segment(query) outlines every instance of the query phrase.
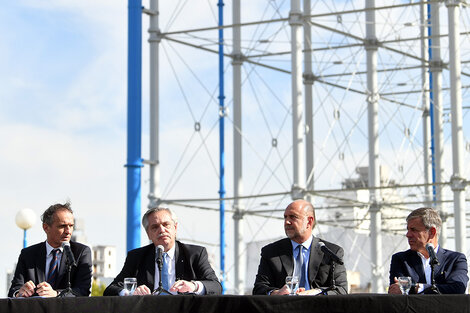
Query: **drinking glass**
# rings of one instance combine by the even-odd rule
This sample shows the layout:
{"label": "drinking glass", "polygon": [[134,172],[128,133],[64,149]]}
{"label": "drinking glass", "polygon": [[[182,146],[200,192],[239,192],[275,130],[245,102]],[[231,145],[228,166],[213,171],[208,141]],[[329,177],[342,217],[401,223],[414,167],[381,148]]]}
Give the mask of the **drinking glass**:
{"label": "drinking glass", "polygon": [[402,294],[408,295],[411,287],[412,282],[411,277],[399,277],[398,279],[398,283]]}
{"label": "drinking glass", "polygon": [[133,277],[129,277],[131,278],[124,278],[124,289],[127,290],[128,294],[131,295],[133,294],[137,286],[137,279]]}
{"label": "drinking glass", "polygon": [[299,280],[298,276],[287,276],[286,279],[286,284],[289,289],[290,292],[289,295],[296,295],[296,292],[299,286]]}

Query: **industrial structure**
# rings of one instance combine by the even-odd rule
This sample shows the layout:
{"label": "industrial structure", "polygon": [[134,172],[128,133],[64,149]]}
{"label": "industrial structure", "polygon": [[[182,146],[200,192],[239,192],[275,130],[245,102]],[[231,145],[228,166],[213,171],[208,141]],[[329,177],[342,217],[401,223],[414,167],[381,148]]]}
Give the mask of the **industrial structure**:
{"label": "industrial structure", "polygon": [[[470,161],[469,123],[470,51],[470,15],[465,1],[409,1],[397,0],[327,1],[301,0],[239,1],[150,1],[129,1],[128,105],[127,210],[127,248],[140,247],[140,217],[147,206],[168,205],[188,217],[206,215],[207,224],[197,226],[214,229],[212,238],[199,238],[196,226],[191,238],[218,244],[220,251],[219,272],[225,288],[235,293],[246,293],[245,278],[246,243],[282,236],[282,212],[291,199],[306,198],[313,202],[317,211],[317,232],[322,233],[322,227],[351,230],[359,236],[367,235],[370,255],[369,283],[373,292],[383,292],[388,284],[387,266],[391,251],[384,251],[383,234],[404,235],[406,214],[417,207],[432,206],[440,210],[444,222],[441,245],[467,253],[467,217],[469,168],[464,166]],[[172,158],[160,159],[160,149],[172,150]],[[179,19],[181,12],[193,12],[191,19]],[[149,196],[141,205],[141,193]],[[213,222],[216,214],[219,228]],[[349,251],[361,251],[349,246]]]}

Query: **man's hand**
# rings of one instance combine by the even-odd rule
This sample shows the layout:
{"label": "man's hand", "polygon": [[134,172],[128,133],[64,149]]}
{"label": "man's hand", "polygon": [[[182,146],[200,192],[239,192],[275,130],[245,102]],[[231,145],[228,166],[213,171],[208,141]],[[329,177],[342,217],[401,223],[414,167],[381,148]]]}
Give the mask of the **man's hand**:
{"label": "man's hand", "polygon": [[145,285],[142,285],[137,287],[132,295],[147,295],[151,294],[151,292],[149,288]]}
{"label": "man's hand", "polygon": [[388,291],[389,294],[402,294],[398,283],[398,279],[395,277],[394,276],[394,281],[395,283],[390,285]]}
{"label": "man's hand", "polygon": [[276,289],[272,291],[270,295],[288,295],[290,292],[289,287],[288,289],[287,285],[285,285],[280,289]]}
{"label": "man's hand", "polygon": [[16,296],[17,297],[28,297],[32,296],[35,292],[35,288],[36,288],[35,284],[30,280],[31,281],[26,282],[19,290]]}
{"label": "man's hand", "polygon": [[43,297],[57,297],[58,293],[57,291],[53,289],[51,285],[47,282],[41,282],[41,283],[37,285],[36,293],[40,296]]}
{"label": "man's hand", "polygon": [[192,293],[197,291],[198,286],[194,283],[189,281],[183,280],[177,280],[169,290],[171,292],[176,292],[185,293],[190,292]]}

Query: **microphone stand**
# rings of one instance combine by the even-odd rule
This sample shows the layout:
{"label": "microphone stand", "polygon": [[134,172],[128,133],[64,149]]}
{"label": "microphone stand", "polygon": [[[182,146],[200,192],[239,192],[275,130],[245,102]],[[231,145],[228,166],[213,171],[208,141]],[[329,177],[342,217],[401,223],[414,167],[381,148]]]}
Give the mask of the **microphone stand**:
{"label": "microphone stand", "polygon": [[335,278],[334,274],[336,262],[332,260],[331,263],[330,273],[332,278],[331,279],[331,285],[325,289],[323,289],[321,293],[317,294],[318,295],[327,295],[328,293],[328,291],[338,291],[338,288],[335,283]]}
{"label": "microphone stand", "polygon": [[162,259],[157,259],[157,262],[159,274],[159,285],[152,293],[152,295],[172,295],[169,291],[163,288],[162,283],[162,268],[163,264]]}
{"label": "microphone stand", "polygon": [[435,270],[435,265],[437,265],[439,263],[437,259],[432,259],[430,260],[431,270],[431,285],[429,288],[429,290],[433,291],[431,292],[437,294],[441,294],[436,285],[435,280],[434,274]]}
{"label": "microphone stand", "polygon": [[71,281],[70,277],[71,275],[71,271],[73,264],[67,258],[66,262],[67,270],[67,285],[68,287],[60,292],[57,297],[63,298],[64,297],[75,297],[79,296],[76,292],[72,290],[71,285]]}

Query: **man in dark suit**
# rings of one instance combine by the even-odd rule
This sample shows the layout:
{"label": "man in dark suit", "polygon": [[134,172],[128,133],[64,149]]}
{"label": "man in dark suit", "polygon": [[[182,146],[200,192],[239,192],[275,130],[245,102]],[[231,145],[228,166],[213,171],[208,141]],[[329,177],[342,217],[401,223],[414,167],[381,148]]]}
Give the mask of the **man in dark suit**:
{"label": "man in dark suit", "polygon": [[145,295],[150,294],[159,286],[159,272],[156,262],[157,247],[161,245],[164,252],[163,259],[167,261],[167,266],[163,266],[162,273],[162,279],[163,287],[172,293],[176,293],[217,294],[221,294],[222,287],[214,271],[208,261],[208,254],[204,247],[186,244],[176,241],[177,223],[176,215],[168,208],[154,208],[147,211],[142,218],[142,223],[152,244],[129,251],[123,268],[119,274],[104,292],[104,296],[123,295],[128,295],[122,284],[125,277],[133,277],[137,279],[137,288],[132,295]]}
{"label": "man in dark suit", "polygon": [[315,212],[312,204],[304,200],[296,200],[287,207],[284,213],[284,227],[287,237],[263,247],[261,251],[261,258],[252,294],[259,295],[281,295],[290,293],[285,283],[286,276],[294,275],[299,277],[300,287],[296,293],[303,295],[313,295],[321,293],[328,294],[347,294],[347,277],[344,265],[335,263],[333,274],[333,260],[331,256],[321,251],[319,244],[323,244],[339,258],[343,258],[344,252],[341,247],[313,236],[312,232],[315,225]]}
{"label": "man in dark suit", "polygon": [[438,245],[438,238],[442,222],[438,212],[431,208],[420,208],[411,212],[406,219],[407,223],[407,237],[410,249],[406,251],[397,253],[392,256],[390,270],[390,285],[388,293],[393,294],[401,294],[397,278],[403,276],[410,276],[414,285],[409,293],[436,293],[431,284],[431,274],[430,257],[425,244],[430,243],[433,245],[439,264],[435,266],[434,275],[436,286],[439,292],[443,294],[461,294],[465,293],[468,281],[468,277],[467,273],[468,269],[467,262],[465,255],[461,253],[444,249]]}
{"label": "man in dark suit", "polygon": [[[74,224],[73,212],[69,203],[52,205],[42,214],[43,228],[47,236],[47,241],[23,249],[20,254],[15,272],[8,295],[10,297],[28,297],[32,296],[55,297],[64,289],[68,288],[66,258],[63,253],[62,242],[69,242],[72,235]],[[89,296],[91,288],[92,270],[91,251],[89,247],[76,242],[70,242],[70,247],[76,261],[77,266],[72,267],[71,274],[71,286],[74,294],[82,296]]]}

